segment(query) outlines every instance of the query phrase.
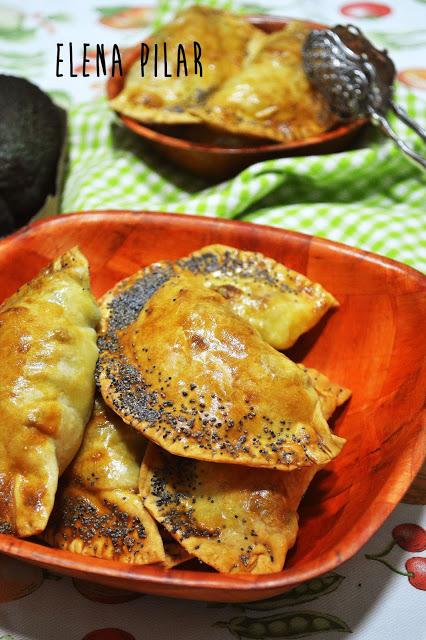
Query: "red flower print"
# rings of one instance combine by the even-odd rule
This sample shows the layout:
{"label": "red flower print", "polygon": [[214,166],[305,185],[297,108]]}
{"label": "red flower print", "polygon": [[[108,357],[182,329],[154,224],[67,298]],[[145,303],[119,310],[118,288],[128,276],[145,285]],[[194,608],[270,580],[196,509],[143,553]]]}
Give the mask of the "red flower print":
{"label": "red flower print", "polygon": [[105,628],[93,631],[84,636],[83,640],[136,640],[133,635],[123,630],[116,628]]}
{"label": "red flower print", "polygon": [[381,3],[365,2],[353,2],[341,7],[340,10],[343,15],[355,18],[377,18],[385,16],[391,13],[392,11],[390,7]]}

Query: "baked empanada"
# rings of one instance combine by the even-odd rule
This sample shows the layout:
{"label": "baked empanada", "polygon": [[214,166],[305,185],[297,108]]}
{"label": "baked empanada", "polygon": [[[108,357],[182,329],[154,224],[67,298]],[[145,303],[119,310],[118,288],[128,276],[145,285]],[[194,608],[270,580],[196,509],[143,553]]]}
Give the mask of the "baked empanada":
{"label": "baked empanada", "polygon": [[258,330],[263,339],[276,349],[282,350],[291,347],[301,335],[313,327],[329,309],[339,306],[338,301],[318,283],[312,282],[309,278],[258,252],[243,251],[229,246],[219,244],[207,246],[173,263],[164,261],[135,273],[131,277],[118,283],[111,291],[108,298],[117,297],[121,300],[120,293],[131,287],[131,294],[124,294],[132,298],[132,309],[137,302],[138,293],[164,283],[177,272],[182,270],[198,275],[202,275],[205,286],[219,293],[228,303],[234,312]]}
{"label": "baked empanada", "polygon": [[162,567],[169,569],[182,564],[193,558],[193,556],[178,542],[160,525],[160,532],[163,542],[165,555],[165,559],[161,563]]}
{"label": "baked empanada", "polygon": [[176,269],[170,278],[170,265],[158,264],[145,271],[142,279],[138,273],[105,296],[101,303],[102,314],[98,379],[104,400],[128,423],[171,453],[203,460],[291,470],[300,467],[326,463],[337,455],[345,441],[331,432],[323,416],[318,397],[307,374],[290,360],[263,341],[258,332],[236,314],[219,293],[205,287],[203,276]]}
{"label": "baked empanada", "polygon": [[35,278],[21,288],[0,306],[0,412],[2,421],[0,432],[0,532],[24,537],[43,532],[52,509],[59,475],[63,472],[79,448],[84,428],[92,409],[94,394],[94,371],[98,352],[95,328],[99,319],[99,310],[90,291],[87,259],[75,248],[56,260]]}
{"label": "baked empanada", "polygon": [[206,285],[221,294],[237,314],[257,329],[264,340],[277,349],[285,349],[293,345],[299,336],[313,327],[330,308],[338,306],[338,301],[319,284],[313,282],[303,275],[257,252],[242,251],[235,248],[222,245],[210,245],[176,262],[180,267],[196,274],[202,274]]}
{"label": "baked empanada", "polygon": [[297,365],[309,376],[319,397],[323,414],[326,419],[332,416],[336,408],[346,402],[351,397],[351,391],[348,389],[330,381],[328,377],[315,369],[306,367],[302,364]]}
{"label": "baked empanada", "polygon": [[[198,104],[227,78],[240,70],[243,64],[258,48],[266,36],[244,18],[221,10],[198,6],[194,6],[179,13],[171,23],[163,27],[150,41],[150,53],[144,69],[144,77],[141,76],[141,64],[139,60],[133,65],[126,77],[124,89],[110,102],[110,106],[118,112],[144,122],[162,124],[180,124],[198,122],[199,118],[189,113],[188,108]],[[178,45],[183,45],[186,53],[188,75],[185,76],[183,65],[177,78],[177,57]],[[200,43],[201,48],[202,77],[194,67],[194,42]],[[154,74],[154,43],[158,44],[157,78]],[[165,77],[164,58],[164,42],[167,47],[167,59],[168,71],[172,77]]]}
{"label": "baked empanada", "polygon": [[191,113],[209,125],[233,133],[270,139],[281,142],[289,142],[317,135],[331,128],[337,121],[323,96],[311,86],[303,69],[302,56],[302,48],[304,41],[310,30],[307,25],[294,21],[283,29],[267,36],[260,48],[248,64],[243,67],[240,72],[227,79],[202,105],[191,109]]}
{"label": "baked empanada", "polygon": [[[315,465],[286,473],[286,472],[196,461],[171,455],[154,445],[149,444],[141,470],[140,491],[146,507],[152,514],[180,543],[191,554],[222,572],[255,573],[267,573],[282,570],[288,549],[295,543],[298,528],[297,508],[310,482],[320,467]],[[326,418],[330,417],[336,407],[348,399],[350,392],[330,382],[324,375],[309,368],[309,373],[320,395],[321,405]]]}
{"label": "baked empanada", "polygon": [[95,401],[94,411],[86,429],[81,448],[66,473],[45,536],[46,541],[53,546],[86,555],[138,564],[146,564],[164,561],[166,557],[157,524],[143,506],[138,489],[139,472],[147,441],[104,405],[100,398]]}

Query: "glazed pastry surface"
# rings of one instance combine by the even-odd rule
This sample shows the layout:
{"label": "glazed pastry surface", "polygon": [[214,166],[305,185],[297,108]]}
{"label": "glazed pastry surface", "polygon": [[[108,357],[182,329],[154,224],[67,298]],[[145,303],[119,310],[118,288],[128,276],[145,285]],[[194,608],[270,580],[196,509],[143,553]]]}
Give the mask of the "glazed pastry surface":
{"label": "glazed pastry surface", "polygon": [[[268,573],[282,570],[288,550],[294,545],[298,530],[297,508],[313,477],[320,467],[315,465],[287,473],[280,471],[201,462],[170,455],[155,445],[149,444],[141,470],[140,491],[145,498],[145,506],[152,514],[188,552],[219,571],[243,573]],[[321,405],[325,418],[329,418],[336,407],[344,403],[350,396],[350,391],[330,382],[327,377],[310,368],[309,374],[320,393]]]}
{"label": "glazed pastry surface", "polygon": [[241,71],[229,78],[201,105],[191,109],[191,113],[207,124],[232,133],[270,139],[279,142],[290,142],[303,139],[323,133],[334,125],[337,121],[324,98],[311,86],[303,69],[302,56],[303,43],[310,30],[307,25],[294,21],[283,29],[267,36],[259,50]]}
{"label": "glazed pastry surface", "polygon": [[162,541],[156,523],[144,507],[140,498],[138,486],[140,468],[146,446],[146,439],[126,424],[98,398],[90,421],[87,426],[81,448],[65,476],[45,538],[51,545],[81,554],[138,564],[145,564],[163,561],[165,557]]}
{"label": "glazed pastry surface", "polygon": [[0,306],[0,413],[2,417],[2,426],[0,430],[0,531],[26,537],[43,531],[53,506],[58,479],[72,459],[80,445],[84,428],[92,410],[95,387],[94,372],[98,352],[96,344],[96,328],[99,318],[99,310],[90,290],[88,264],[86,259],[76,247],[56,260]]}
{"label": "glazed pastry surface", "polygon": [[267,343],[279,350],[286,349],[293,345],[300,335],[312,328],[330,308],[338,306],[336,299],[319,284],[313,282],[303,275],[258,252],[243,251],[223,245],[210,245],[176,262],[182,268],[203,276],[205,285],[219,293],[225,298],[234,312],[256,329]]}
{"label": "glazed pastry surface", "polygon": [[101,303],[102,315],[98,379],[104,401],[126,421],[148,438],[173,454],[204,460],[280,469],[289,471],[300,467],[326,463],[337,455],[345,441],[331,432],[323,416],[318,396],[308,375],[299,367],[264,341],[256,330],[236,314],[219,293],[206,287],[202,276],[174,269],[172,277],[164,271],[164,265],[154,266],[145,272],[143,279],[137,274],[105,296]]}
{"label": "glazed pastry surface", "polygon": [[[159,30],[150,41],[150,51],[147,63],[144,67],[144,77],[141,77],[141,65],[139,60],[132,66],[126,77],[124,89],[110,103],[112,108],[123,114],[148,123],[167,124],[181,124],[199,122],[199,118],[187,110],[201,102],[228,77],[240,70],[243,65],[257,50],[264,38],[264,34],[242,17],[223,11],[206,7],[194,6],[179,13],[173,21]],[[184,67],[180,64],[180,74],[177,78],[177,54],[180,43],[184,48],[187,61],[188,76],[184,72]],[[201,48],[202,77],[194,62],[194,42],[199,43]],[[164,58],[164,42],[167,46],[168,71],[173,77],[165,77]],[[158,46],[157,78],[155,77],[154,46],[155,42]]]}

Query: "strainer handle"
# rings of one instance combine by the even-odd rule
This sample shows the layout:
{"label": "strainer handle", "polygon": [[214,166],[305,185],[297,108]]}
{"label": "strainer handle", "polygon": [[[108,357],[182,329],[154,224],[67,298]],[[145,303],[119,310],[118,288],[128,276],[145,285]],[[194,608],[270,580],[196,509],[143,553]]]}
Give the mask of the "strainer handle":
{"label": "strainer handle", "polygon": [[426,170],[426,158],[417,153],[407,145],[404,141],[400,139],[391,127],[388,121],[380,114],[376,112],[371,112],[371,118],[373,123],[380,127],[384,134],[392,139],[401,151],[409,158],[424,170]]}
{"label": "strainer handle", "polygon": [[391,102],[391,107],[394,112],[399,118],[403,122],[409,127],[417,133],[422,140],[426,143],[426,131],[406,113],[404,109],[392,101]]}

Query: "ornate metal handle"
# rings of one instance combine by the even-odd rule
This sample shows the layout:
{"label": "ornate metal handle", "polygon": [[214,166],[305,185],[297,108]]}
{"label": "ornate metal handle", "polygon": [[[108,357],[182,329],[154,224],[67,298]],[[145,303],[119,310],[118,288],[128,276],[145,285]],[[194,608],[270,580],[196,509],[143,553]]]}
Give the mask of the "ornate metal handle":
{"label": "ornate metal handle", "polygon": [[407,145],[404,141],[400,139],[391,127],[389,123],[384,116],[376,112],[370,112],[371,119],[373,123],[377,124],[384,133],[393,140],[400,150],[410,159],[424,170],[426,170],[426,158],[417,153]]}

